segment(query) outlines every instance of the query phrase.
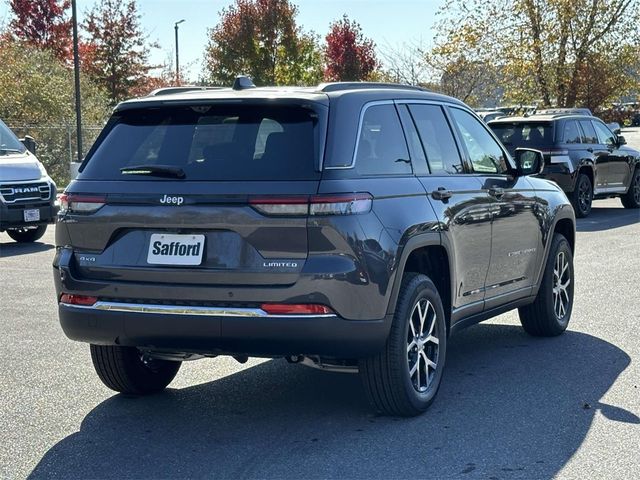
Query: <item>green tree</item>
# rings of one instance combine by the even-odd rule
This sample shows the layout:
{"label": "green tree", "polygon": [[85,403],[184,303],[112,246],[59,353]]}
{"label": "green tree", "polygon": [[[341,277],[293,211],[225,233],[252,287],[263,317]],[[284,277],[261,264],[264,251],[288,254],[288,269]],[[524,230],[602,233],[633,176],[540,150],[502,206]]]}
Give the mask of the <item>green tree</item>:
{"label": "green tree", "polygon": [[256,85],[307,84],[317,83],[322,75],[321,54],[316,36],[303,32],[296,24],[297,7],[286,0],[236,0],[236,2],[221,12],[221,19],[217,26],[209,30],[209,41],[205,54],[205,76],[209,83],[228,86],[238,74],[250,75]]}
{"label": "green tree", "polygon": [[[627,67],[636,58],[640,38],[637,33],[640,20],[640,3],[635,0],[523,0],[517,3],[506,0],[451,0],[441,9],[435,48],[432,52],[433,57],[443,63],[450,59],[458,59],[463,53],[469,61],[492,68],[497,71],[508,97],[514,101],[525,102],[537,101],[544,105],[573,106],[595,101],[605,102],[620,95],[633,88],[634,80]],[[592,67],[597,65],[602,68],[599,79]],[[618,78],[621,73],[630,81],[622,81]],[[596,89],[600,90],[597,96],[591,95]]]}
{"label": "green tree", "polygon": [[88,35],[86,51],[91,52],[90,58],[83,59],[83,68],[94,80],[105,88],[113,104],[128,98],[148,93],[149,71],[155,67],[149,64],[150,49],[157,46],[149,41],[140,24],[140,17],[135,0],[101,0],[88,14],[84,27]]}
{"label": "green tree", "polygon": [[[68,180],[70,153],[75,151],[75,120],[73,72],[49,50],[38,49],[24,42],[12,40],[9,36],[0,36],[0,117],[20,135],[28,134],[34,137],[38,143],[38,157],[59,185],[65,185]],[[83,116],[84,126],[102,126],[109,113],[107,97],[106,92],[83,75],[81,81]],[[90,144],[95,138],[97,131],[93,130],[82,136],[86,144]]]}

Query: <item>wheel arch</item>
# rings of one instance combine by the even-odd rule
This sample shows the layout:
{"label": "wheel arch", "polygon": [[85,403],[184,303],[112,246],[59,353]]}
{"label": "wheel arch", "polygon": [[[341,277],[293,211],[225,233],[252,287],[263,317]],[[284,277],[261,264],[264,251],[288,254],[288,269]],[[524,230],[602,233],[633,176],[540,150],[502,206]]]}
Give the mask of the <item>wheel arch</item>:
{"label": "wheel arch", "polygon": [[576,228],[576,223],[575,216],[573,209],[570,205],[564,205],[563,208],[559,208],[556,214],[552,224],[548,230],[547,230],[544,255],[539,264],[537,279],[534,285],[533,295],[536,296],[542,281],[545,266],[549,255],[554,234],[559,233],[565,237],[569,243],[572,253],[575,254]]}
{"label": "wheel arch", "polygon": [[559,233],[563,235],[567,240],[569,242],[572,253],[576,252],[575,251],[575,223],[569,217],[565,217],[556,221],[552,234]]}
{"label": "wheel arch", "polygon": [[452,278],[451,273],[452,257],[446,246],[442,244],[439,233],[428,233],[411,238],[403,248],[399,258],[397,273],[387,310],[387,314],[392,314],[395,310],[403,275],[407,272],[421,273],[429,277],[434,283],[442,300],[446,318],[447,334],[450,330],[452,303]]}
{"label": "wheel arch", "polygon": [[[575,182],[577,183],[577,180],[580,174],[583,173],[588,176],[591,182],[592,189],[596,188],[595,187],[595,166],[591,160],[585,160],[579,164],[577,172],[575,178],[576,178]],[[575,184],[574,187],[575,189]]]}

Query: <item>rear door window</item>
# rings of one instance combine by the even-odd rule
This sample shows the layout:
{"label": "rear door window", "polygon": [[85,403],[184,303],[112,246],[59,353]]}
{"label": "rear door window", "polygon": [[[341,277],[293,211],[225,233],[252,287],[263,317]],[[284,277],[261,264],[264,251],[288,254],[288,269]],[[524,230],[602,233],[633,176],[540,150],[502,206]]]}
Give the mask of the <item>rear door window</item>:
{"label": "rear door window", "polygon": [[580,120],[579,122],[583,132],[584,136],[584,143],[589,144],[598,144],[598,139],[596,133],[591,121],[587,120]]}
{"label": "rear door window", "polygon": [[441,106],[425,104],[411,104],[409,108],[426,154],[431,173],[438,173],[457,174],[464,173],[461,156],[456,145],[453,134]]}
{"label": "rear door window", "polygon": [[[320,117],[316,112],[299,107],[275,106],[218,105],[214,106],[174,107],[125,111],[117,114],[111,121],[106,134],[87,159],[81,175],[83,179],[118,180],[140,180],[140,175],[124,175],[120,169],[137,166],[162,166],[179,167],[185,172],[185,180],[203,181],[228,180],[236,181],[253,180],[302,180],[319,178],[319,162],[320,148],[319,127]],[[163,180],[163,177],[145,176],[148,180]]]}
{"label": "rear door window", "polygon": [[366,109],[362,122],[357,143],[355,168],[358,173],[364,175],[404,175],[412,173],[408,148],[398,114],[394,105],[389,104],[371,106]]}

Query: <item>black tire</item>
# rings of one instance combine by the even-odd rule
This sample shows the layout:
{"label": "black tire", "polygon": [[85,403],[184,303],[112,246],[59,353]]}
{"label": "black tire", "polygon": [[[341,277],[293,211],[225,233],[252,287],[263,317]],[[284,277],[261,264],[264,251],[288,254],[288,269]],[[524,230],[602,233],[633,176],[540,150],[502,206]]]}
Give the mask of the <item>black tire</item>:
{"label": "black tire", "polygon": [[7,234],[14,240],[19,243],[30,243],[34,242],[38,240],[44,235],[48,225],[41,225],[34,228],[23,228],[11,230],[7,230]]}
{"label": "black tire", "polygon": [[581,218],[587,217],[591,212],[593,196],[593,186],[589,177],[583,173],[579,173],[574,190],[571,194],[571,198],[570,199],[574,209],[576,217]]}
{"label": "black tire", "polygon": [[181,366],[181,362],[155,359],[144,359],[140,351],[133,347],[92,345],[90,347],[94,367],[101,381],[110,389],[126,394],[143,395],[162,391],[173,380]]}
{"label": "black tire", "polygon": [[[559,335],[565,331],[570,319],[573,305],[574,287],[574,272],[572,251],[566,238],[557,232],[553,237],[540,288],[536,298],[532,304],[519,308],[519,315],[521,323],[526,332],[531,335],[549,337]],[[561,254],[566,262],[566,273],[563,267],[558,268]],[[559,290],[555,294],[554,290],[560,284],[565,285],[568,279],[568,283],[564,291]],[[555,270],[561,270],[559,280],[555,273]],[[562,306],[558,303],[562,301]]]}
{"label": "black tire", "polygon": [[621,202],[625,208],[635,209],[640,208],[640,167],[636,167],[632,177],[628,192],[621,196]]}
{"label": "black tire", "polygon": [[[444,312],[440,296],[433,282],[424,275],[409,272],[403,278],[395,313],[388,338],[384,349],[374,357],[364,359],[359,362],[360,373],[368,399],[377,411],[387,415],[402,416],[415,416],[425,411],[434,400],[440,386],[446,357],[447,333]],[[420,328],[420,313],[417,309],[419,304],[426,312],[422,317],[425,332],[420,337],[420,345],[415,344],[417,336],[413,335],[410,325]],[[435,368],[428,366],[427,360],[435,364]],[[415,371],[413,375],[409,372],[413,365]],[[436,337],[438,344],[430,339]],[[420,362],[416,368],[416,359]],[[408,349],[413,342],[414,347]],[[424,365],[421,372],[420,365]],[[425,333],[428,328],[431,332]]]}

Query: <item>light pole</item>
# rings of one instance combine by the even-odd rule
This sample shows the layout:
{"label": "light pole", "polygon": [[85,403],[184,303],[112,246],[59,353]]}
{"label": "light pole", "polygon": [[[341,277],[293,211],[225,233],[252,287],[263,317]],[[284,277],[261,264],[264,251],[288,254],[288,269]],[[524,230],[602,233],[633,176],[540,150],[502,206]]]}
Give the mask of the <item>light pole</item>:
{"label": "light pole", "polygon": [[82,134],[81,104],[80,85],[80,67],[78,47],[78,38],[77,17],[76,0],[72,0],[72,20],[73,42],[74,77],[75,97],[76,122],[77,134],[77,161],[82,162],[83,153]]}
{"label": "light pole", "polygon": [[180,87],[179,59],[179,45],[178,38],[179,24],[180,24],[186,21],[183,19],[174,24],[175,34],[175,43],[176,65],[176,85]]}

